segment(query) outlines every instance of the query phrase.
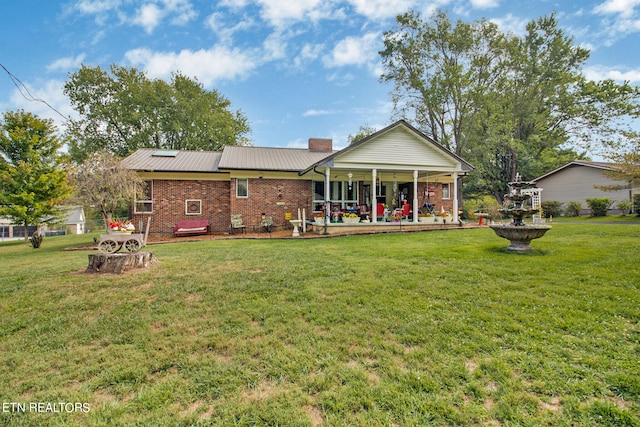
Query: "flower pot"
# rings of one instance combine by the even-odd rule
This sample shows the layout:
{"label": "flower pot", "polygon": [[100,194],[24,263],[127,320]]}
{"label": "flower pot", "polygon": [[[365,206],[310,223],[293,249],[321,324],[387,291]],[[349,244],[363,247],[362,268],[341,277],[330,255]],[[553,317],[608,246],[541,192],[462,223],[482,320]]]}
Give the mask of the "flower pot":
{"label": "flower pot", "polygon": [[343,223],[348,224],[355,224],[359,222],[360,220],[360,218],[356,217],[355,218],[351,217],[343,217],[342,220]]}

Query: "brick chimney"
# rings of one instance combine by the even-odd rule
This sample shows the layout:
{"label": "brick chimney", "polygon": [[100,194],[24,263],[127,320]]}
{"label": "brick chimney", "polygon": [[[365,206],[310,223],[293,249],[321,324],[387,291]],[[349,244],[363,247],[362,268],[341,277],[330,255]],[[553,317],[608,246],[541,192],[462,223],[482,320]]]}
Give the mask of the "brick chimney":
{"label": "brick chimney", "polygon": [[308,143],[308,149],[311,151],[332,151],[332,139],[316,138],[309,138]]}

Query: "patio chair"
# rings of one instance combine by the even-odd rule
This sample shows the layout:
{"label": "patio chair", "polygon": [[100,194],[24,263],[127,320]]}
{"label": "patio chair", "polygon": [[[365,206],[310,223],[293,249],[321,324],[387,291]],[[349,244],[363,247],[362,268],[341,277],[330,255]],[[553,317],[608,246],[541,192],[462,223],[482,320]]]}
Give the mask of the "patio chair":
{"label": "patio chair", "polygon": [[403,205],[401,214],[403,219],[409,218],[411,213],[411,206],[407,203]]}
{"label": "patio chair", "polygon": [[382,203],[377,203],[376,208],[376,215],[378,219],[381,219],[385,217],[385,211],[384,204]]}
{"label": "patio chair", "polygon": [[237,229],[241,229],[243,233],[246,233],[246,226],[247,225],[243,224],[242,214],[231,214],[231,225],[230,229],[232,235]]}

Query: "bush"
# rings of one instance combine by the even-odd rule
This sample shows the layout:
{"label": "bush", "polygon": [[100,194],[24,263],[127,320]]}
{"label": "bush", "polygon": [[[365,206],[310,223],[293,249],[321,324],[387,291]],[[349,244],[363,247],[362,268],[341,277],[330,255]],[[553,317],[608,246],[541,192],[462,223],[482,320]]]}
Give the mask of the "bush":
{"label": "bush", "polygon": [[634,204],[630,201],[632,200],[625,199],[620,201],[619,201],[616,206],[621,212],[622,215],[625,215],[631,212],[633,205]]}
{"label": "bush", "polygon": [[485,196],[481,196],[477,198],[465,201],[465,209],[470,210],[472,215],[469,215],[475,217],[477,213],[484,213],[488,215],[492,220],[500,219],[502,215],[499,210],[502,206],[498,202],[495,197],[487,195]]}
{"label": "bush", "polygon": [[31,244],[34,249],[40,248],[41,245],[43,240],[43,235],[36,231],[36,232],[33,233],[32,237],[28,238]]}
{"label": "bush", "polygon": [[543,201],[541,204],[542,210],[545,218],[562,216],[563,211],[562,206],[562,202],[558,201]]}
{"label": "bush", "polygon": [[591,212],[591,216],[595,217],[599,217],[606,216],[608,210],[612,203],[610,198],[587,198],[586,201],[589,208]]}
{"label": "bush", "polygon": [[566,216],[571,217],[575,217],[579,216],[581,211],[582,211],[582,202],[572,201],[567,204],[566,210],[565,212]]}
{"label": "bush", "polygon": [[635,212],[637,216],[639,216],[640,218],[640,194],[636,194],[633,198],[633,212]]}

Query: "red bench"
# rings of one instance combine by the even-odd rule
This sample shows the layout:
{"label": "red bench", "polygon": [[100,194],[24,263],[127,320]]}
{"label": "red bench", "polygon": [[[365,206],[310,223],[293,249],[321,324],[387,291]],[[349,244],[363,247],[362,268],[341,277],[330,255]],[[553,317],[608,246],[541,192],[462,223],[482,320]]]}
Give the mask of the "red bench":
{"label": "red bench", "polygon": [[185,235],[206,234],[210,234],[210,225],[209,220],[182,220],[178,221],[176,226],[173,227],[173,231],[174,237]]}

